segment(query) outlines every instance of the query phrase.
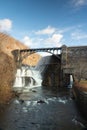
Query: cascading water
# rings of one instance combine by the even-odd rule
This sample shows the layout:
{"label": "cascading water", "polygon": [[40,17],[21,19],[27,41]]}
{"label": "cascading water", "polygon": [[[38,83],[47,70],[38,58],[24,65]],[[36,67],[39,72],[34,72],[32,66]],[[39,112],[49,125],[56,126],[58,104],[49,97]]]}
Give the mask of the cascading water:
{"label": "cascading water", "polygon": [[41,76],[39,71],[35,69],[30,67],[23,66],[19,69],[17,69],[15,81],[13,87],[14,91],[29,91],[29,89],[36,87],[37,87],[41,86],[42,80]]}

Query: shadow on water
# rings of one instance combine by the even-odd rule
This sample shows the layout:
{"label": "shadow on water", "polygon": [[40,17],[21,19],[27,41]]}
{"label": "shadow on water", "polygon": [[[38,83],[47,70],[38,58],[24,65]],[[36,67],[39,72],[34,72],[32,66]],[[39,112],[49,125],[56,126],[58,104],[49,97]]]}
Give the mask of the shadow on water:
{"label": "shadow on water", "polygon": [[70,90],[66,88],[61,89],[42,87],[38,87],[36,88],[30,89],[30,91],[26,93],[21,94],[19,98],[15,98],[0,114],[0,130],[86,130],[87,123],[81,116],[78,110],[74,101],[71,97],[71,90]]}

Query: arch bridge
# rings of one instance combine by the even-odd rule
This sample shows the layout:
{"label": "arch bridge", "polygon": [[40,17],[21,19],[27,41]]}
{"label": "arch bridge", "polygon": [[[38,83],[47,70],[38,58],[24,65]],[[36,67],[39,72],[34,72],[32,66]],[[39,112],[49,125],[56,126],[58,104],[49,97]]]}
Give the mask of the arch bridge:
{"label": "arch bridge", "polygon": [[22,50],[17,49],[12,51],[12,53],[14,56],[14,58],[16,62],[18,67],[20,67],[23,60],[24,59],[30,55],[34,53],[41,52],[46,52],[51,54],[55,56],[60,60],[60,56],[59,55],[61,52],[61,46],[60,48],[56,47],[52,48],[39,48],[25,49],[20,49]]}

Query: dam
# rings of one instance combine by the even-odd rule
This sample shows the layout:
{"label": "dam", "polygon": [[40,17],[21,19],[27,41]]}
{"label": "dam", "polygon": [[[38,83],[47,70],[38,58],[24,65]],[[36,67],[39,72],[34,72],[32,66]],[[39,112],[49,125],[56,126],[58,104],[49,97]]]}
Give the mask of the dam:
{"label": "dam", "polygon": [[[10,129],[17,130],[67,130],[86,130],[87,128],[87,121],[79,110],[75,101],[73,98],[72,91],[73,78],[73,74],[76,74],[74,78],[78,78],[78,72],[77,66],[76,62],[75,64],[73,63],[77,60],[74,58],[78,58],[79,53],[78,51],[78,55],[74,55],[73,58],[70,51],[69,50],[69,56],[68,57],[64,54],[68,54],[66,51],[63,51],[63,55],[58,55],[58,58],[54,55],[50,56],[42,57],[38,63],[35,67],[31,67],[26,65],[21,65],[21,66],[17,68],[17,71],[15,77],[15,81],[13,87],[14,91],[19,93],[11,102],[5,109],[5,111],[0,113],[1,114],[0,123],[0,129],[3,130],[12,130]],[[81,71],[85,70],[84,69],[83,65],[79,67],[81,67]],[[73,60],[74,61],[71,60],[73,64],[71,64],[70,60],[70,56],[71,56]],[[82,78],[86,77],[86,72],[85,75],[81,74]],[[86,58],[84,58],[83,60],[85,64],[86,62]],[[82,62],[82,58],[80,56],[80,62]],[[66,50],[66,47],[64,46],[63,50],[65,49]],[[14,60],[18,63],[17,59]],[[18,57],[19,61],[21,60]],[[65,60],[67,59],[65,58],[69,58],[69,59]]]}
{"label": "dam", "polygon": [[[44,70],[42,76],[43,74],[43,79],[46,72],[46,75],[51,75],[46,77],[50,77],[46,79],[49,81],[49,86],[52,86],[52,84],[55,86],[65,86],[69,85],[70,77],[71,74],[73,78],[77,80],[83,79],[87,79],[87,50],[87,46],[80,46],[68,47],[65,45],[61,46],[63,47],[57,48],[44,48],[30,49],[20,50],[16,50],[12,51],[13,56],[18,68],[20,68],[22,64],[23,59],[32,54],[38,52],[47,52],[52,54],[52,57],[46,57],[42,58],[40,62],[39,63],[39,67],[36,67],[42,69],[45,64]],[[45,83],[46,86],[45,80],[44,78],[43,84]],[[52,74],[50,70],[54,70],[52,72]],[[51,80],[52,78],[52,76],[54,80]],[[50,83],[52,82],[54,81],[54,83]],[[78,70],[80,69],[80,71]],[[43,65],[40,65],[41,64]],[[78,68],[79,66],[79,69]]]}

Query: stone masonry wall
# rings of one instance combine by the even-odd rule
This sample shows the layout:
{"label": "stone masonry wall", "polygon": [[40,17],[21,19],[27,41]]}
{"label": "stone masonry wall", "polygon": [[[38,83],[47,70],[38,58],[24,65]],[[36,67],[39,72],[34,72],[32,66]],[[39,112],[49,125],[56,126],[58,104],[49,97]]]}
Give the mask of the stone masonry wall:
{"label": "stone masonry wall", "polygon": [[83,78],[87,79],[87,46],[82,46],[72,47],[68,47],[64,45],[62,48],[62,54],[61,58],[62,56],[61,61],[61,67],[65,74],[66,73],[73,73],[75,77],[75,78],[79,79]]}
{"label": "stone masonry wall", "polygon": [[37,70],[38,68],[41,73],[42,75],[42,84],[43,86],[52,87],[58,87],[60,84],[60,62],[58,58],[54,56],[45,56],[47,57],[42,57],[37,66],[36,65]]}

